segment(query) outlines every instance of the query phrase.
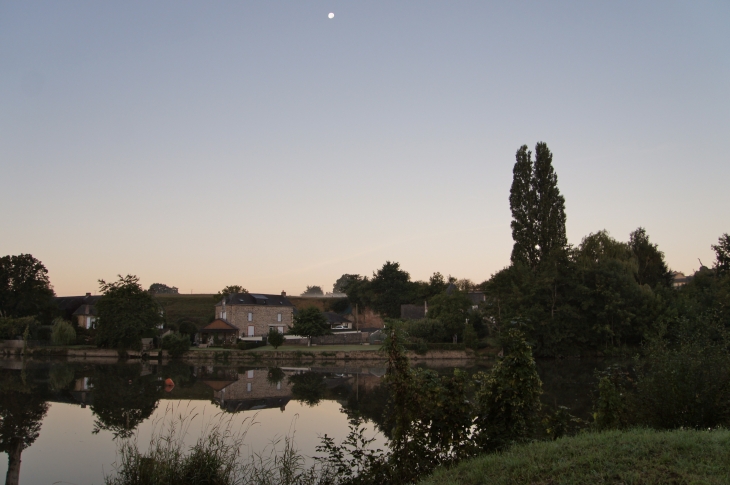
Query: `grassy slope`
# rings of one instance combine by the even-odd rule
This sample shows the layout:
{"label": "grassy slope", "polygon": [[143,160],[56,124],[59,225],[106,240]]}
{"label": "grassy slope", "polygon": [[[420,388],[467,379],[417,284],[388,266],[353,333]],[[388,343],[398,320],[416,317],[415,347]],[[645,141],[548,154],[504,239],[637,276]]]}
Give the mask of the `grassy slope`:
{"label": "grassy slope", "polygon": [[420,484],[422,485],[449,484],[467,485],[484,484],[566,484],[725,484],[730,483],[730,431],[678,431],[660,432],[648,430],[634,430],[625,432],[588,433],[551,442],[541,442],[515,447],[502,454],[486,455],[463,463],[451,470],[439,470]]}
{"label": "grassy slope", "polygon": [[155,297],[162,306],[165,312],[168,322],[175,323],[184,318],[189,318],[193,321],[200,327],[207,325],[214,314],[215,301],[212,294],[207,294],[189,295],[181,294],[179,295],[156,295]]}

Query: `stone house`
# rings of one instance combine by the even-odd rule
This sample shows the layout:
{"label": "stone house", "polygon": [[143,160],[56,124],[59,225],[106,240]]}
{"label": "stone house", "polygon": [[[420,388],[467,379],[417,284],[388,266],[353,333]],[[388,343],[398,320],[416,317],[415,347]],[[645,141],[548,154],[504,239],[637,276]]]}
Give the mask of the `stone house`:
{"label": "stone house", "polygon": [[286,333],[293,324],[294,307],[283,291],[281,295],[238,293],[227,296],[215,305],[215,317],[222,320],[239,329],[241,338],[258,340],[269,332],[269,328],[275,328],[281,333]]}

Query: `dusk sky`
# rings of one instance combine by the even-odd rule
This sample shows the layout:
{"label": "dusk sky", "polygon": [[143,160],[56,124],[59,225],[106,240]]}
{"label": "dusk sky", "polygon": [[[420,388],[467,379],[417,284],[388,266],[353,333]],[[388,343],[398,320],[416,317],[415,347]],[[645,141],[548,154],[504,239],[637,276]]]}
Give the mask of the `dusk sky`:
{"label": "dusk sky", "polygon": [[730,229],[730,3],[726,1],[499,2],[477,1],[287,1],[188,2],[180,1],[0,2],[0,255],[30,253],[45,264],[58,296],[98,292],[97,280],[136,273],[145,287],[155,282],[178,286],[183,293],[213,293],[232,283],[254,292],[301,293],[307,285],[321,285],[327,292],[342,273],[370,275],[387,260],[396,261],[416,279],[426,279],[435,271],[480,282],[509,264],[511,245],[509,194],[515,153],[522,144],[548,143],[566,204],[568,241],[576,246],[586,234],[604,229],[623,242],[637,226],[644,226],[673,269],[688,273],[715,260],[710,245]]}

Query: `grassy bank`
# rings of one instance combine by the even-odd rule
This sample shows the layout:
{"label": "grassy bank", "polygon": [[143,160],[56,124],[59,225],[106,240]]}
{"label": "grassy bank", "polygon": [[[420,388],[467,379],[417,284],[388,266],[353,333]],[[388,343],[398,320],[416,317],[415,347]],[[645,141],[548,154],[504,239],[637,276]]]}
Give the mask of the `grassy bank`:
{"label": "grassy bank", "polygon": [[558,484],[573,485],[589,483],[600,484],[730,484],[730,431],[676,431],[660,432],[642,429],[623,432],[588,433],[551,442],[541,442],[515,447],[501,454],[488,455],[469,460],[450,470],[439,470],[430,477],[422,481],[420,485],[452,484],[461,485],[492,484]]}

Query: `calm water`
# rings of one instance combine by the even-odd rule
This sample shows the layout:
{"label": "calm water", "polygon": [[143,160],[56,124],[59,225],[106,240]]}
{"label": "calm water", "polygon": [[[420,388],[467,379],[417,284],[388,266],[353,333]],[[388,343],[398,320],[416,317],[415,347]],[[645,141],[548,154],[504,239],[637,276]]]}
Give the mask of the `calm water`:
{"label": "calm water", "polygon": [[[339,440],[347,436],[349,415],[359,414],[367,420],[369,433],[382,449],[385,440],[378,428],[388,396],[382,381],[386,368],[381,365],[348,363],[347,367],[310,367],[283,364],[279,367],[256,367],[197,365],[175,362],[165,365],[132,363],[100,364],[65,362],[35,362],[24,364],[19,360],[0,360],[0,447],[22,439],[26,446],[23,450],[19,484],[102,484],[104,475],[113,472],[118,438],[136,434],[140,444],[147,443],[154,427],[167,417],[182,415],[193,417],[187,436],[190,443],[194,442],[205,425],[229,417],[236,429],[248,429],[246,440],[248,451],[265,452],[273,440],[292,434],[299,450],[307,456],[315,455],[320,436],[326,434]],[[578,361],[545,361],[538,364],[544,387],[543,402],[549,406],[565,405],[579,417],[587,417],[591,407],[590,390],[594,384],[593,371],[604,363]],[[8,465],[8,455],[0,452],[0,477],[5,477]],[[435,367],[439,372],[450,373],[454,367]],[[166,385],[166,379],[172,379],[174,386]],[[469,371],[482,370],[476,366],[470,366]]]}

